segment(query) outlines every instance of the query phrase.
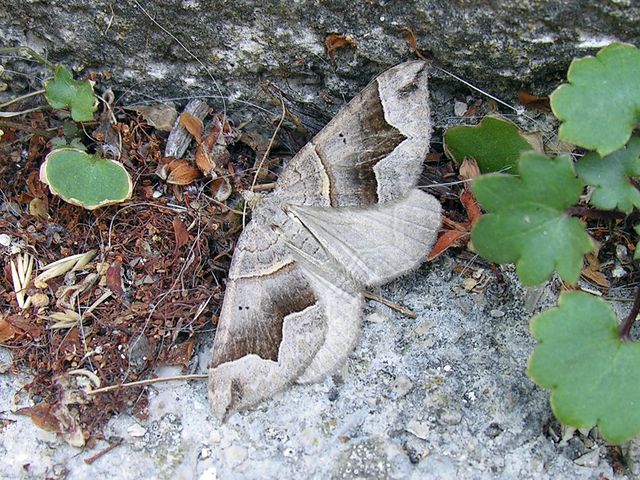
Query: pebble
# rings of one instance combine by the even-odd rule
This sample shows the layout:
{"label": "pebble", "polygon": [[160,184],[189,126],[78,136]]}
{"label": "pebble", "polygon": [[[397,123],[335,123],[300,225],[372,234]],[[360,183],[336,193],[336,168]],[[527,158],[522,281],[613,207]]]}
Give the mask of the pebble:
{"label": "pebble", "polygon": [[0,234],[0,245],[6,247],[8,247],[11,243],[11,238],[9,235],[5,234]]}
{"label": "pebble", "polygon": [[490,312],[490,316],[494,318],[502,318],[505,314],[505,312],[496,309],[492,309]]}
{"label": "pebble", "polygon": [[598,466],[600,462],[600,454],[599,447],[593,450],[582,455],[574,460],[574,463],[580,466],[594,468]]}
{"label": "pebble", "polygon": [[248,456],[248,452],[246,448],[240,446],[236,446],[232,445],[224,450],[224,456],[225,464],[230,468],[234,468],[242,464],[246,460]]}
{"label": "pebble", "polygon": [[144,437],[147,431],[144,427],[138,424],[135,424],[130,426],[127,430],[128,433],[131,437],[138,438]]}
{"label": "pebble", "polygon": [[406,426],[405,430],[420,439],[425,440],[428,438],[429,428],[426,423],[419,422],[415,420],[411,420]]}
{"label": "pebble", "polygon": [[464,115],[468,109],[468,105],[466,103],[458,101],[455,101],[454,106],[454,114],[459,117],[465,116]]}
{"label": "pebble", "polygon": [[393,382],[392,387],[393,394],[395,398],[401,398],[411,391],[413,387],[413,383],[410,378],[405,375],[398,375]]}

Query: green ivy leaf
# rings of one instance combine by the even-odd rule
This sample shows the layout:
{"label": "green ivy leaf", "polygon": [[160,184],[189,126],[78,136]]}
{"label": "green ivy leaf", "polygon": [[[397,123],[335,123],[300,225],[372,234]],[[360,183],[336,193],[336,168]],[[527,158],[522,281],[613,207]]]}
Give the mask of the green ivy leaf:
{"label": "green ivy leaf", "polygon": [[52,108],[61,109],[70,107],[73,120],[80,122],[89,121],[93,119],[93,113],[96,111],[98,103],[93,91],[93,84],[89,81],[80,81],[74,80],[71,72],[63,66],[59,66],[55,68],[53,79],[46,82],[45,89],[45,97]]}
{"label": "green ivy leaf", "polygon": [[632,137],[628,144],[623,148],[603,158],[594,152],[587,154],[576,164],[576,170],[579,176],[589,185],[593,186],[594,190],[591,199],[591,203],[598,208],[610,210],[616,209],[629,214],[634,206],[640,207],[640,192],[630,183],[629,178],[640,175],[640,138]]}
{"label": "green ivy leaf", "polygon": [[445,152],[452,160],[459,164],[467,157],[475,159],[482,173],[488,173],[502,171],[512,174],[517,174],[517,162],[520,152],[537,149],[536,145],[530,142],[522,133],[515,124],[499,117],[493,116],[485,116],[477,126],[458,126],[448,129],[444,136]]}
{"label": "green ivy leaf", "polygon": [[562,139],[588,149],[595,150],[603,157],[622,147],[629,139],[633,130],[640,119],[640,85],[637,80],[640,76],[640,51],[633,45],[614,43],[599,51],[595,57],[590,56],[573,60],[567,74],[568,84],[564,84],[554,91],[550,98],[553,112],[562,123],[558,132]]}
{"label": "green ivy leaf", "polygon": [[130,198],[133,186],[129,174],[121,164],[113,160],[103,159],[98,155],[91,155],[81,150],[73,148],[60,148],[49,153],[40,169],[40,180],[48,185],[52,193],[59,196],[69,203],[81,206],[90,210],[111,204],[118,203]]}
{"label": "green ivy leaf", "polygon": [[538,343],[529,361],[528,374],[538,385],[551,390],[551,404],[553,412],[562,423],[578,428],[590,428],[597,424],[603,437],[611,443],[622,443],[640,432],[640,344],[621,340],[617,318],[606,302],[594,296],[581,292],[569,292],[561,294],[559,306],[534,317],[531,322],[531,330]]}
{"label": "green ivy leaf", "polygon": [[567,282],[574,283],[578,278],[581,268],[583,255],[593,250],[593,243],[580,220],[566,215],[563,211],[578,202],[584,185],[575,175],[571,158],[565,155],[552,159],[540,154],[526,152],[521,155],[519,162],[520,177],[501,174],[480,175],[473,183],[473,192],[480,204],[488,213],[480,218],[472,232],[472,242],[475,250],[484,257],[496,263],[516,263],[518,274],[524,285],[535,285],[548,279],[554,270]]}

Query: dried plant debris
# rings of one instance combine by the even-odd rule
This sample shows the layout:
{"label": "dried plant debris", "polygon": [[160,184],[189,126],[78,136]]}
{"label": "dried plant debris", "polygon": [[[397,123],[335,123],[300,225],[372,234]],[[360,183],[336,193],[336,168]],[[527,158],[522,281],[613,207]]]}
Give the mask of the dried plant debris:
{"label": "dried plant debris", "polygon": [[[110,116],[111,131],[118,137],[120,155],[118,159],[135,182],[128,203],[88,211],[53,196],[37,176],[41,165],[54,144],[86,148],[87,152],[102,150],[92,139],[108,141],[97,129],[102,122],[85,122],[84,130],[56,111],[30,113],[3,130],[0,140],[0,155],[10,161],[0,162],[0,184],[5,186],[0,203],[0,249],[3,253],[3,280],[0,284],[0,343],[12,349],[13,363],[2,370],[28,369],[34,379],[24,390],[38,403],[24,403],[20,413],[27,415],[40,427],[54,431],[71,445],[82,446],[96,435],[113,414],[126,410],[143,417],[148,406],[143,387],[123,389],[87,396],[86,389],[149,378],[157,366],[165,364],[188,366],[201,332],[210,332],[216,321],[231,255],[242,224],[243,191],[249,190],[255,174],[256,151],[237,141],[241,135],[227,116],[213,112],[208,103],[199,100],[191,103],[181,117],[165,107],[131,109],[101,102],[95,118]],[[276,174],[268,170],[281,160],[275,156],[264,161],[257,187],[274,182]],[[27,109],[32,98],[16,108]],[[266,151],[256,144],[262,156]]]}

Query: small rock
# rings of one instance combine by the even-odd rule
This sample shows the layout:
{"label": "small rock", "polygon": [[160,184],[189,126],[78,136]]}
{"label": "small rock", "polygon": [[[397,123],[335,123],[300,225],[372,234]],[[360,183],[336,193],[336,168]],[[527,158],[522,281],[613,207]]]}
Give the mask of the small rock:
{"label": "small rock", "polygon": [[224,456],[225,464],[231,469],[235,468],[240,465],[246,460],[248,456],[248,452],[246,448],[232,445],[224,450]]}
{"label": "small rock", "polygon": [[5,234],[0,234],[0,245],[4,247],[8,247],[11,243],[11,238],[9,235]]}
{"label": "small rock", "polygon": [[492,309],[490,312],[490,316],[494,318],[502,318],[505,314],[505,312],[496,309]]}
{"label": "small rock", "polygon": [[426,423],[419,422],[415,420],[411,420],[406,426],[405,430],[420,439],[425,440],[428,438],[429,428]]}
{"label": "small rock", "polygon": [[200,452],[199,458],[202,460],[204,460],[210,457],[211,455],[211,449],[208,447],[203,447],[201,451]]}
{"label": "small rock", "polygon": [[580,466],[594,468],[598,466],[600,462],[600,454],[599,447],[593,450],[582,455],[574,460],[574,463]]}
{"label": "small rock", "polygon": [[440,417],[443,422],[448,425],[456,425],[460,423],[462,419],[462,413],[458,411],[444,411]]}
{"label": "small rock", "polygon": [[148,430],[139,424],[135,424],[130,426],[127,430],[128,434],[132,437],[136,438],[140,438],[144,436]]}
{"label": "small rock", "polygon": [[214,429],[215,430],[212,430],[209,436],[209,442],[213,444],[219,444],[221,441],[221,435],[219,431]]}
{"label": "small rock", "polygon": [[366,321],[372,323],[380,323],[386,321],[388,318],[385,314],[380,311],[375,311],[366,317]]}
{"label": "small rock", "polygon": [[392,387],[392,391],[394,398],[401,398],[411,391],[413,384],[410,378],[405,375],[398,375],[393,382]]}
{"label": "small rock", "polygon": [[455,101],[454,106],[454,114],[459,117],[465,116],[463,115],[468,111],[468,106],[465,102]]}
{"label": "small rock", "polygon": [[612,271],[611,274],[612,277],[617,279],[625,277],[627,275],[627,271],[620,265],[616,265]]}

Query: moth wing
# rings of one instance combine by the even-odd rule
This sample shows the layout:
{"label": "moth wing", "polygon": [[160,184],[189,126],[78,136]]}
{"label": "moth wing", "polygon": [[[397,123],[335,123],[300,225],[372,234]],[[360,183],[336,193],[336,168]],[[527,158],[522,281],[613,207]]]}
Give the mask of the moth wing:
{"label": "moth wing", "polygon": [[215,414],[222,419],[229,411],[244,409],[273,394],[295,380],[309,363],[322,343],[326,327],[326,319],[309,282],[284,246],[281,237],[252,221],[241,235],[234,254],[212,351],[211,367],[209,371],[209,398]]}
{"label": "moth wing", "polygon": [[401,64],[384,72],[357,95],[307,144],[289,162],[281,174],[274,194],[279,195],[290,203],[299,205],[360,206],[390,201],[404,196],[415,186],[422,169],[422,163],[428,152],[432,127],[429,107],[426,63],[422,61],[413,61]]}
{"label": "moth wing", "polygon": [[[243,410],[273,395],[294,381],[305,368],[321,345],[326,327],[324,313],[318,304],[314,304],[301,311],[289,314],[282,319],[282,336],[276,359],[264,358],[254,353],[247,353],[234,360],[220,363],[209,370],[209,380],[208,387],[210,403],[215,415],[222,421],[230,412]],[[257,337],[261,332],[255,332]]]}
{"label": "moth wing", "polygon": [[353,207],[337,208],[293,206],[288,207],[291,214],[299,220],[321,246],[328,256],[336,260],[336,264],[344,267],[346,275],[362,286],[374,286],[383,284],[416,268],[425,258],[434,242],[440,226],[440,204],[434,197],[419,190],[415,189],[399,200],[364,208]]}

